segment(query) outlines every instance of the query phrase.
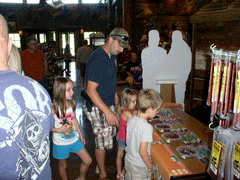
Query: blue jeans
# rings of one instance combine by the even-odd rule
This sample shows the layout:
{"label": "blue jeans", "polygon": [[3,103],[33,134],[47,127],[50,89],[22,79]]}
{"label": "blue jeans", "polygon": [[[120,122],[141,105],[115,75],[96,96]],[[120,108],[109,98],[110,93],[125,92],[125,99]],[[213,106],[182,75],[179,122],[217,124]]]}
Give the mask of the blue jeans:
{"label": "blue jeans", "polygon": [[127,145],[126,146],[126,141],[122,141],[118,136],[117,134],[116,139],[120,147],[124,150],[125,149]]}

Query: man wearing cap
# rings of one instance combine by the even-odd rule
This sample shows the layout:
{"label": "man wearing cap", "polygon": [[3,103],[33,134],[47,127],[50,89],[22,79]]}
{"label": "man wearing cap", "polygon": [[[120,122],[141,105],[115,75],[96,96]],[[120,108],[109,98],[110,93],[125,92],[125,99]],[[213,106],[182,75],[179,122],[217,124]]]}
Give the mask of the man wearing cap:
{"label": "man wearing cap", "polygon": [[100,179],[108,179],[107,177],[105,165],[106,151],[113,148],[113,138],[116,134],[116,126],[120,126],[118,120],[114,113],[114,106],[118,101],[118,96],[116,92],[117,78],[117,55],[122,52],[125,47],[129,47],[129,41],[130,39],[127,31],[122,28],[116,28],[111,31],[104,45],[96,49],[91,55],[88,60],[86,68],[85,81],[87,94],[90,98],[94,106],[88,109],[85,103],[84,106],[84,111],[91,123],[95,137],[95,143],[96,145],[95,154],[97,162],[100,172]]}

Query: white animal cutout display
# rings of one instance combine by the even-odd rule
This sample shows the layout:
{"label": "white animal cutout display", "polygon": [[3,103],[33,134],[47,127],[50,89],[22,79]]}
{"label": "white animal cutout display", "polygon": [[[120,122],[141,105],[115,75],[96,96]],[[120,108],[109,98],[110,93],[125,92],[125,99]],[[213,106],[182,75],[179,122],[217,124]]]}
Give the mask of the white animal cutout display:
{"label": "white animal cutout display", "polygon": [[190,48],[187,44],[183,39],[181,31],[177,30],[173,32],[172,37],[172,41],[171,48],[168,54],[166,52],[163,48],[159,47],[158,46],[160,38],[159,39],[159,34],[157,30],[150,30],[149,35],[148,48],[143,49],[141,59],[142,57],[143,77],[143,88],[149,88],[154,89],[160,92],[160,86],[156,84],[156,79],[176,79],[178,83],[174,85],[176,102],[182,104],[184,107],[184,102],[186,87],[186,82],[188,78],[189,74],[191,70],[191,60],[192,56]]}
{"label": "white animal cutout display", "polygon": [[141,57],[143,71],[142,75],[143,79],[143,88],[155,89],[156,91],[160,92],[160,86],[156,84],[156,78],[165,76],[164,75],[164,67],[163,65],[166,60],[167,56],[167,51],[164,49],[158,46],[160,41],[159,32],[156,30],[151,30],[149,33],[148,47],[142,50]]}

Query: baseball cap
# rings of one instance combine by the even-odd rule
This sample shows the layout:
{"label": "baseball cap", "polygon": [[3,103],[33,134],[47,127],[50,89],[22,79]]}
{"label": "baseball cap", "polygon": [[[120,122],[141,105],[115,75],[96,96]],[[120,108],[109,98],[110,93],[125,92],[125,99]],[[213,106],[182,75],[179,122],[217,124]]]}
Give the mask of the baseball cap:
{"label": "baseball cap", "polygon": [[128,33],[125,29],[121,28],[117,28],[113,29],[109,35],[109,37],[113,37],[118,40],[120,46],[124,47],[125,48],[126,48],[130,46],[129,44],[131,40],[129,37],[129,35]]}

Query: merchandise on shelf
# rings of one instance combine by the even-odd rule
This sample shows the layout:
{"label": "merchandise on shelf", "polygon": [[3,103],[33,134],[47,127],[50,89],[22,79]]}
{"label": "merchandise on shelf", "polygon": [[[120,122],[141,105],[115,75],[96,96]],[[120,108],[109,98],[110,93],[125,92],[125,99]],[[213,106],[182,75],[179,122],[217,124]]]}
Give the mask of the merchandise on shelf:
{"label": "merchandise on shelf", "polygon": [[171,132],[166,132],[162,134],[162,138],[165,139],[166,142],[169,143],[176,142],[180,140],[181,138],[178,134]]}
{"label": "merchandise on shelf", "polygon": [[212,178],[213,179],[218,179],[229,180],[233,179],[233,164],[234,166],[233,155],[234,155],[233,150],[236,143],[240,141],[236,138],[237,134],[237,132],[229,128],[230,129],[224,129],[221,127],[219,127],[215,129],[213,139],[212,151],[210,160],[208,168],[208,172]]}
{"label": "merchandise on shelf", "polygon": [[211,124],[210,128],[213,128],[219,125],[226,129],[232,126],[236,128],[240,127],[239,119],[240,111],[240,49],[237,53],[227,52],[221,49],[219,51],[213,44],[210,48],[212,51],[212,59],[210,76],[208,94],[207,105],[211,106],[211,113],[210,118]]}
{"label": "merchandise on shelf", "polygon": [[180,146],[176,148],[176,149],[180,156],[181,157],[184,159],[195,158],[197,155],[197,151],[194,147],[190,146]]}
{"label": "merchandise on shelf", "polygon": [[170,131],[171,127],[171,125],[167,123],[158,123],[154,125],[155,128],[161,132],[166,132]]}

